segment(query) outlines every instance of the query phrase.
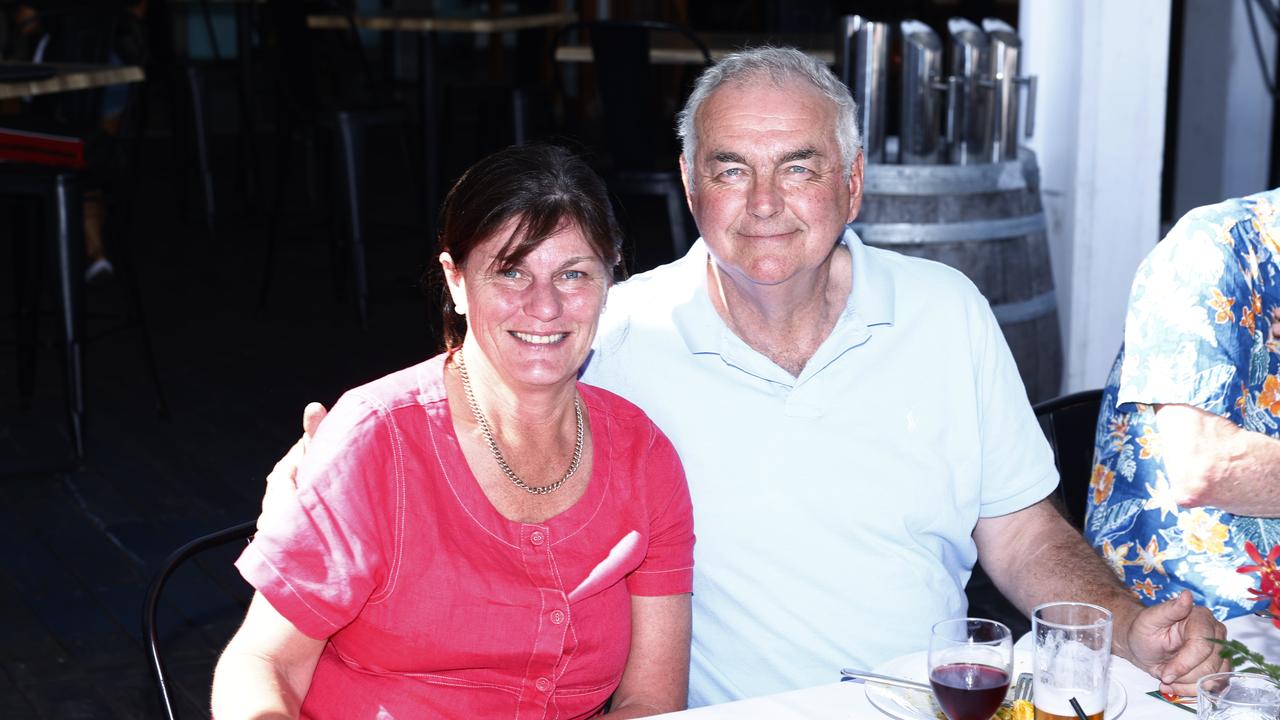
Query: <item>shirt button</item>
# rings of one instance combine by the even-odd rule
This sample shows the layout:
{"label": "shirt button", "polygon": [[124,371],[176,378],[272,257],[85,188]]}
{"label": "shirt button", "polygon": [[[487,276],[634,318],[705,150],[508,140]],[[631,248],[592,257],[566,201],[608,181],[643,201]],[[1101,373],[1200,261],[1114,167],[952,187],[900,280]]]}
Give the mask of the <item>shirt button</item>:
{"label": "shirt button", "polygon": [[552,623],[556,625],[563,624],[565,617],[563,612],[559,610],[554,610],[551,614],[550,618]]}
{"label": "shirt button", "polygon": [[544,535],[539,531],[533,531],[530,536],[530,540],[533,545],[538,546],[542,545],[544,541]]}
{"label": "shirt button", "polygon": [[551,689],[552,685],[549,679],[545,677],[540,677],[535,682],[535,686],[538,691],[545,693]]}

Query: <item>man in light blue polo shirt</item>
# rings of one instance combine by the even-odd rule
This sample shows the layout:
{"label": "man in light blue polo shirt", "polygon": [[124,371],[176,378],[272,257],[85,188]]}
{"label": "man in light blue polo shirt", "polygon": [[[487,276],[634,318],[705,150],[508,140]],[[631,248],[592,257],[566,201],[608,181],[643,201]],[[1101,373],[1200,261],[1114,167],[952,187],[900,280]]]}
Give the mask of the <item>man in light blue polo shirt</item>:
{"label": "man in light blue polo shirt", "polygon": [[1221,667],[1213,647],[1202,638],[1218,635],[1221,627],[1187,598],[1139,618],[1140,606],[1045,499],[1058,483],[1052,455],[1036,423],[1007,345],[985,299],[961,273],[940,264],[865,246],[849,228],[861,204],[862,158],[849,90],[824,67],[794,49],[756,49],[724,59],[701,75],[681,116],[682,168],[688,201],[703,237],[677,262],[637,276],[613,289],[583,380],[613,390],[641,406],[675,443],[689,478],[697,528],[690,704],[695,706],[830,682],[840,666],[872,667],[903,653],[927,648],[932,623],[967,613],[964,587],[977,557],[1009,598],[1025,612],[1045,600],[1078,599],[1101,603],[1116,612],[1116,651],[1187,694],[1197,676]]}
{"label": "man in light blue polo shirt", "polygon": [[701,705],[832,681],[841,666],[872,668],[902,653],[927,648],[932,621],[966,614],[965,584],[977,554],[972,532],[980,517],[997,517],[1036,504],[1058,484],[1052,456],[1029,408],[1012,359],[986,302],[963,275],[947,266],[865,246],[847,229],[838,251],[852,263],[852,289],[834,327],[796,377],[782,369],[727,328],[707,291],[717,292],[704,241],[671,266],[638,276],[613,291],[584,380],[639,401],[676,445],[690,482],[697,534],[690,702]]}
{"label": "man in light blue polo shirt", "polygon": [[[1029,406],[1010,353],[985,300],[962,274],[939,264],[866,247],[847,226],[861,205],[862,162],[852,97],[826,67],[791,49],[763,48],[730,55],[702,74],[681,116],[682,167],[689,204],[703,236],[684,258],[613,288],[583,380],[616,391],[644,409],[674,441],[688,474],[697,532],[690,704],[695,706],[833,682],[841,665],[871,666],[927,646],[931,624],[967,613],[963,589],[977,557],[1003,592],[1025,613],[1040,602],[1068,599],[1096,602],[1115,612],[1115,651],[1162,680],[1161,688],[1194,695],[1194,679],[1224,667],[1208,637],[1224,637],[1223,627],[1186,597],[1144,610],[1046,499],[1058,481],[1050,453]],[[272,477],[288,477],[292,463],[287,455]]]}

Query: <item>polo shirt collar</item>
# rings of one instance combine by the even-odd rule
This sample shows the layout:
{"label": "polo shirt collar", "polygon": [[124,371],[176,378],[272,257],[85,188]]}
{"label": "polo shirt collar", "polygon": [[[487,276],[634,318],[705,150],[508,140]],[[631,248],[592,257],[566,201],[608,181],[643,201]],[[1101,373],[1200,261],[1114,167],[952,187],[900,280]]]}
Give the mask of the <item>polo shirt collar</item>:
{"label": "polo shirt collar", "polygon": [[892,325],[894,321],[895,301],[895,287],[892,273],[877,252],[867,247],[852,228],[847,227],[841,241],[850,249],[852,264],[852,288],[845,312],[846,316],[856,313],[867,326]]}
{"label": "polo shirt collar", "polygon": [[[836,342],[840,351],[866,342],[871,326],[894,324],[894,281],[890,271],[871,249],[867,248],[851,228],[846,228],[840,241],[851,251],[852,288],[846,307],[834,332],[825,344]],[[684,257],[675,264],[681,274],[679,286],[692,289],[688,296],[674,307],[671,320],[692,354],[708,353],[730,356],[737,350],[748,347],[727,326],[712,305],[707,288],[706,267],[708,252],[704,240],[699,238]]]}

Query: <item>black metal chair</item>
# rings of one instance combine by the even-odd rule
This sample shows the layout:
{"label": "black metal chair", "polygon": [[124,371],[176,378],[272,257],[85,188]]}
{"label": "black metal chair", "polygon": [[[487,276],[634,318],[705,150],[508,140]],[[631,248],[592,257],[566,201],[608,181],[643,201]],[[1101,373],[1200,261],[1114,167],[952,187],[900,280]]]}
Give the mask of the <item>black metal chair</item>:
{"label": "black metal chair", "polygon": [[[102,89],[35,96],[25,117],[3,119],[5,127],[57,136],[83,147],[85,162],[70,165],[27,158],[21,162],[0,162],[0,196],[36,200],[42,211],[33,225],[44,229],[43,240],[28,233],[13,238],[17,272],[18,376],[21,405],[30,407],[36,367],[35,357],[44,249],[53,248],[63,337],[67,413],[76,460],[84,457],[84,388],[82,362],[85,339],[83,203],[86,188],[102,188],[108,212],[104,233],[117,241],[112,247],[132,321],[140,330],[143,359],[154,383],[159,413],[167,415],[167,406],[156,368],[131,253],[131,217],[136,191],[136,167],[130,164],[121,139],[103,131],[98,125],[103,93]],[[119,12],[92,8],[75,8],[44,12],[39,20],[50,36],[45,61],[88,64],[106,64],[115,50]],[[135,123],[127,110],[125,126]]]}
{"label": "black metal chair", "polygon": [[[366,265],[364,186],[364,134],[373,127],[397,127],[407,137],[408,113],[389,85],[375,81],[355,24],[355,6],[350,1],[302,3],[295,0],[267,0],[265,23],[277,41],[268,58],[278,81],[277,182],[274,211],[259,292],[259,307],[265,306],[269,294],[279,236],[283,197],[293,176],[292,150],[296,140],[325,132],[331,140],[335,194],[343,215],[342,230],[334,234],[339,255],[347,253],[360,327],[367,327],[368,283]],[[338,35],[307,29],[306,15],[319,12],[340,13],[349,17],[349,28]],[[341,274],[335,271],[335,281],[341,291]]]}
{"label": "black metal chair", "polygon": [[1096,428],[1103,395],[1103,389],[1091,389],[1049,399],[1035,405],[1034,409],[1054,453],[1055,463],[1059,471],[1060,481],[1056,494],[1066,517],[1076,528],[1083,529],[1088,486],[1092,473]]}
{"label": "black metal chair", "polygon": [[[187,562],[206,552],[223,547],[238,540],[249,540],[256,530],[255,521],[249,521],[195,539],[181,546],[168,557],[149,585],[143,610],[142,625],[144,640],[147,646],[149,665],[158,690],[162,708],[168,720],[176,720],[178,716],[176,711],[177,699],[164,658],[161,646],[161,633],[159,627],[159,607],[166,585],[177,570]],[[252,592],[246,583],[246,596],[239,612],[242,616]]]}
{"label": "black metal chair", "polygon": [[[1103,390],[1094,389],[1061,396],[1038,403],[1033,408],[1052,449],[1061,481],[1055,492],[1056,502],[1070,523],[1079,530],[1083,527],[1084,511],[1092,464],[1095,430]],[[975,568],[966,590],[969,599],[971,615],[996,619],[1008,625],[1018,636],[1030,630],[1028,620],[998,590],[979,563]]]}
{"label": "black metal chair", "polygon": [[[600,103],[606,164],[603,175],[615,195],[656,195],[665,199],[673,256],[682,256],[690,244],[687,228],[692,224],[686,205],[677,159],[679,150],[674,134],[674,116],[685,93],[662,92],[670,89],[660,78],[651,57],[652,47],[682,47],[691,50],[702,58],[700,63],[667,66],[695,75],[713,62],[709,49],[696,34],[682,26],[656,21],[596,21],[575,23],[561,28],[553,43],[552,53],[574,37],[588,36],[593,55],[594,91]],[[557,74],[564,74],[557,62]],[[678,82],[688,77],[667,81]]]}

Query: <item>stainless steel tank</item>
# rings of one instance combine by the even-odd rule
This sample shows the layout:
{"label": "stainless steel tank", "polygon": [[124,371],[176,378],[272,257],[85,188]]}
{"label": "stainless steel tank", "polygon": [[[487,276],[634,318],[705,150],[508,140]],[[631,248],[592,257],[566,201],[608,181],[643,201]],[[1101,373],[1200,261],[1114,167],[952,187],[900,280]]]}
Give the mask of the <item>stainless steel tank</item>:
{"label": "stainless steel tank", "polygon": [[916,20],[908,19],[900,23],[902,38],[902,88],[900,104],[899,162],[903,164],[930,164],[942,161],[944,148],[942,143],[943,91],[946,86],[942,79],[942,43],[937,35],[928,25]]}
{"label": "stainless steel tank", "polygon": [[1020,107],[1019,87],[1026,84],[1029,88],[1026,119],[1027,137],[1031,135],[1034,124],[1034,78],[1019,77],[1021,58],[1021,40],[1012,27],[1000,19],[988,18],[983,20],[982,26],[988,37],[990,45],[990,66],[989,75],[994,85],[993,100],[994,119],[991,157],[993,162],[1016,159],[1018,155],[1018,122]]}
{"label": "stainless steel tank", "polygon": [[863,136],[863,148],[867,162],[885,162],[886,113],[888,98],[889,29],[886,23],[871,21],[859,15],[841,17],[838,27],[837,50],[842,79],[850,89],[858,106],[858,120]]}
{"label": "stainless steel tank", "polygon": [[973,22],[963,18],[953,18],[947,23],[951,46],[950,59],[950,74],[958,85],[958,95],[955,99],[955,124],[949,149],[949,160],[955,164],[968,164],[990,162],[993,124],[993,85],[989,74],[991,63],[989,41],[985,32]]}

